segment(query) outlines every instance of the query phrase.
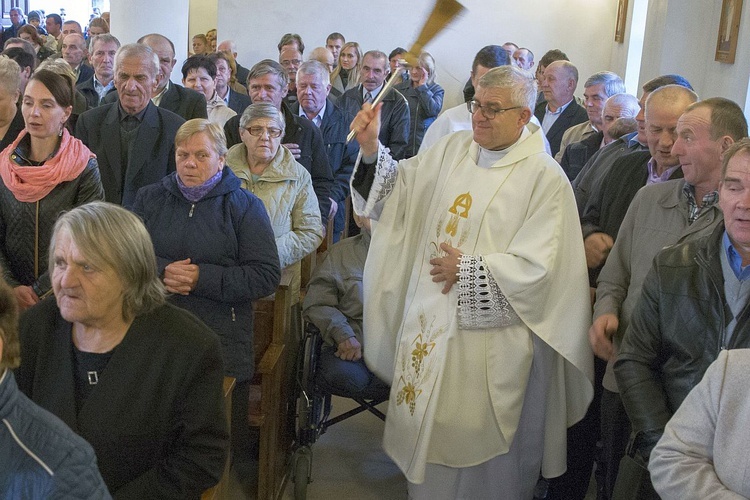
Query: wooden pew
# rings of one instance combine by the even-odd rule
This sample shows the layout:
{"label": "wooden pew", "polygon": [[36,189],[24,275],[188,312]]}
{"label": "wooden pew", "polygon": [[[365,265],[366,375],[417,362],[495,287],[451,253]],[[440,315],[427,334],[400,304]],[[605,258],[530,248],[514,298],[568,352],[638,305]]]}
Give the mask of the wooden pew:
{"label": "wooden pew", "polygon": [[[213,487],[203,492],[200,500],[223,500],[229,498],[229,483],[230,461],[231,453],[228,453],[223,474],[219,482]],[[231,416],[232,394],[236,381],[234,377],[224,377],[223,384],[223,400],[225,408],[228,428],[231,429]]]}
{"label": "wooden pew", "polygon": [[253,383],[260,386],[260,412],[249,414],[248,425],[259,428],[259,456],[258,499],[263,500],[280,498],[286,477],[286,464],[291,449],[294,436],[290,429],[294,428],[294,413],[289,411],[289,400],[294,388],[294,380],[288,375],[294,371],[294,361],[299,340],[295,339],[292,330],[292,298],[289,292],[290,277],[283,272],[281,282],[275,294],[268,298],[256,301],[254,316],[254,338],[256,358],[256,372]]}

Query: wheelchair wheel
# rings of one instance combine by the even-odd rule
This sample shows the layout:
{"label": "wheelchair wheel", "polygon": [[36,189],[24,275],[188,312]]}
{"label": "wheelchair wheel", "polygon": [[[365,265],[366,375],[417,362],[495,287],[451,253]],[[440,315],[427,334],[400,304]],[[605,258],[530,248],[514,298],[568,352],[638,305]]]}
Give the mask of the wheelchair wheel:
{"label": "wheelchair wheel", "polygon": [[311,470],[311,450],[307,447],[302,447],[295,452],[294,463],[294,496],[295,500],[305,500],[306,498],[307,487],[310,480]]}

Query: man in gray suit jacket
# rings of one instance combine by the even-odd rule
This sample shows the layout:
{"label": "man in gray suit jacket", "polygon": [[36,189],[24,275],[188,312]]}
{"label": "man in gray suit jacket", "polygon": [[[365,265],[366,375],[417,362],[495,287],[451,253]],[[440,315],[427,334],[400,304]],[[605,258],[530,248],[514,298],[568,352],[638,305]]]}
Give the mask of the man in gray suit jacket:
{"label": "man in gray suit jacket", "polygon": [[106,201],[129,207],[133,204],[137,190],[141,187],[156,182],[175,169],[174,139],[177,131],[184,121],[181,117],[169,111],[156,107],[151,101],[151,89],[155,86],[159,69],[158,58],[152,49],[143,44],[128,44],[118,50],[115,60],[115,84],[120,97],[118,102],[103,105],[83,113],[79,118],[76,127],[76,136],[81,140],[97,155]]}

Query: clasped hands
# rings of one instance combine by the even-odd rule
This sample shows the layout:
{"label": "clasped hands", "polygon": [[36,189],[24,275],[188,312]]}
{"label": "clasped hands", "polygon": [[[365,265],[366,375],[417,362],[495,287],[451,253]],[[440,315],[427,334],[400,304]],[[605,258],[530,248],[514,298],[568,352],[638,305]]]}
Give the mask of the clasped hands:
{"label": "clasped hands", "polygon": [[168,292],[183,295],[188,295],[194,289],[197,284],[199,273],[199,267],[195,264],[191,264],[191,258],[173,262],[165,266],[163,282]]}

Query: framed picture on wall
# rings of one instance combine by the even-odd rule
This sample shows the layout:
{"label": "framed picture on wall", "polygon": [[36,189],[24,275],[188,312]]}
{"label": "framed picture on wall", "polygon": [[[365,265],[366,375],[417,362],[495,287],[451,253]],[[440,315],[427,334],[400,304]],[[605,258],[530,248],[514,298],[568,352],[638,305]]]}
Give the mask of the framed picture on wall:
{"label": "framed picture on wall", "polygon": [[738,35],[740,23],[740,17],[742,8],[743,0],[723,0],[720,21],[715,58],[716,61],[732,64],[734,63],[738,39]]}
{"label": "framed picture on wall", "polygon": [[628,4],[628,0],[618,0],[615,33],[615,41],[619,43],[623,43],[625,36],[625,29],[627,17]]}

